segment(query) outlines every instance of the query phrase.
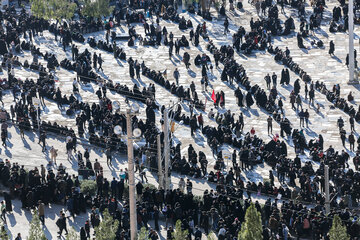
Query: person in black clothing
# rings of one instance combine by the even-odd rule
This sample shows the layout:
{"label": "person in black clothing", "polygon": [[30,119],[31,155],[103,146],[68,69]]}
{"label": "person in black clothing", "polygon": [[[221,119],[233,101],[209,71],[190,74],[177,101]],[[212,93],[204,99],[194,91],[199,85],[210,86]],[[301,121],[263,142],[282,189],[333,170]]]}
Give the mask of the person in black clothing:
{"label": "person in black clothing", "polygon": [[171,59],[173,50],[174,44],[172,40],[170,40],[168,44],[169,46],[169,59]]}
{"label": "person in black clothing", "polygon": [[96,53],[97,52],[94,52],[93,57],[93,65],[94,69],[97,69],[97,65],[98,57]]}
{"label": "person in black clothing", "polygon": [[2,146],[4,146],[6,149],[7,145],[6,143],[7,135],[7,131],[3,130],[1,132]]}
{"label": "person in black clothing", "polygon": [[56,224],[58,226],[59,230],[58,234],[60,235],[58,236],[61,236],[64,229],[66,233],[67,236],[68,232],[66,222],[65,212],[64,214],[61,210],[60,217],[57,221]]}
{"label": "person in black clothing", "polygon": [[180,52],[180,48],[179,41],[178,38],[175,42],[175,54],[177,55],[181,54],[178,52]]}
{"label": "person in black clothing", "polygon": [[43,130],[40,135],[38,144],[40,144],[41,142],[42,146],[42,152],[45,152],[46,148],[46,134]]}
{"label": "person in black clothing", "polygon": [[272,118],[270,115],[267,120],[268,126],[268,134],[271,133],[272,135]]}
{"label": "person in black clothing", "polygon": [[334,56],[335,46],[335,45],[332,40],[331,40],[329,44],[330,45],[329,48],[329,54],[330,56]]}
{"label": "person in black clothing", "polygon": [[107,160],[107,164],[110,166],[112,166],[112,161],[111,163],[112,159],[111,148],[107,148],[106,153]]}
{"label": "person in black clothing", "polygon": [[226,18],[224,22],[224,35],[226,35],[229,31],[228,26],[229,28],[229,22],[227,18]]}
{"label": "person in black clothing", "polygon": [[342,143],[343,147],[345,147],[346,135],[346,131],[342,128],[340,131],[340,136]]}
{"label": "person in black clothing", "polygon": [[159,231],[160,227],[159,229],[159,222],[158,224],[159,219],[159,215],[160,213],[157,207],[155,205],[154,207],[154,213],[153,213],[155,224],[155,230],[158,231]]}
{"label": "person in black clothing", "polygon": [[278,102],[278,106],[281,111],[282,114],[284,114],[283,107],[283,103],[282,98],[279,98]]}
{"label": "person in black clothing", "polygon": [[103,70],[102,66],[103,60],[101,56],[101,52],[98,57],[98,62],[99,66],[98,70],[100,71],[100,68],[102,72]]}
{"label": "person in black clothing", "polygon": [[18,233],[16,238],[14,239],[17,240],[22,240],[21,233]]}
{"label": "person in black clothing", "polygon": [[350,123],[351,131],[354,132],[355,132],[355,126],[354,122],[355,124],[354,116],[350,116],[349,123]]}
{"label": "person in black clothing", "polygon": [[351,132],[351,133],[348,138],[350,146],[350,150],[353,151],[354,151],[355,137],[352,131]]}
{"label": "person in black clothing", "polygon": [[195,114],[190,121],[191,135],[192,136],[194,136],[194,132],[196,131],[197,127],[197,122]]}

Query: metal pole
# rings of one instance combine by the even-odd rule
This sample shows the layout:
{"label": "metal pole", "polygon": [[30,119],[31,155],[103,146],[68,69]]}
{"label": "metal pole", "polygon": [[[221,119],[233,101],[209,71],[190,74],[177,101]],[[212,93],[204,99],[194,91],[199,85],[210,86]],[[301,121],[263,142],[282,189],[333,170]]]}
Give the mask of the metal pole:
{"label": "metal pole", "polygon": [[36,110],[37,114],[38,126],[39,135],[39,139],[41,134],[40,125],[40,117],[39,112],[39,108],[38,106]]}
{"label": "metal pole", "polygon": [[169,126],[168,113],[168,109],[164,109],[164,146],[165,164],[165,188],[163,189],[167,190],[170,189],[170,179],[168,175],[169,171],[170,154],[169,135]]}
{"label": "metal pole", "polygon": [[355,59],[354,58],[354,42],[353,23],[353,0],[349,0],[348,17],[349,36],[349,81],[351,84],[354,80]]}
{"label": "metal pole", "polygon": [[135,187],[134,162],[133,159],[133,146],[132,131],[131,114],[131,110],[127,109],[126,113],[127,133],[127,141],[128,161],[129,183],[129,196],[130,210],[129,208],[130,214],[130,234],[131,240],[136,240],[137,238],[137,217],[136,208]]}
{"label": "metal pole", "polygon": [[330,202],[329,198],[330,200],[329,191],[329,169],[328,165],[325,165],[324,171],[325,179],[325,206],[326,214],[329,214],[330,212]]}
{"label": "metal pole", "polygon": [[158,168],[159,190],[161,187],[162,189],[164,184],[163,174],[162,159],[161,142],[160,138],[160,134],[158,134],[157,137],[157,146],[158,162]]}

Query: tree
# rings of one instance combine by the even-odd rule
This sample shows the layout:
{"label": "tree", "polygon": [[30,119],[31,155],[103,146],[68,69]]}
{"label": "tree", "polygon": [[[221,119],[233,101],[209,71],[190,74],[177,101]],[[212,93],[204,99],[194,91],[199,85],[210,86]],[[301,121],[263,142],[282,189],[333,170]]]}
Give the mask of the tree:
{"label": "tree", "polygon": [[110,214],[109,215],[108,209],[105,209],[103,213],[102,221],[100,222],[99,226],[95,228],[96,235],[96,239],[99,240],[114,240],[116,237],[116,233],[118,229],[119,224],[118,220],[115,220],[115,222]]}
{"label": "tree", "polygon": [[245,218],[245,222],[244,222],[238,237],[239,240],[262,240],[263,238],[262,233],[262,229],[261,214],[258,212],[253,203],[251,203],[246,212]]}
{"label": "tree", "polygon": [[89,194],[91,196],[95,195],[97,188],[96,181],[92,180],[84,180],[82,181],[81,182],[80,187],[81,191],[84,195]]}
{"label": "tree", "polygon": [[334,215],[332,226],[329,232],[330,240],[349,240],[350,238],[347,232],[346,225],[345,227],[342,223],[342,221],[338,215]]}
{"label": "tree", "polygon": [[145,227],[142,227],[140,230],[139,235],[138,233],[138,238],[136,239],[141,240],[148,240],[148,235],[147,231]]}
{"label": "tree", "polygon": [[6,229],[4,225],[1,225],[0,230],[0,239],[3,240],[9,240],[9,237]]}
{"label": "tree", "polygon": [[56,20],[60,22],[65,19],[66,20],[67,20],[71,19],[74,15],[77,5],[69,0],[31,0],[31,11],[34,16],[41,18],[48,19],[46,20],[52,19]]}
{"label": "tree", "polygon": [[87,17],[100,18],[103,16],[109,16],[112,12],[114,8],[114,6],[110,6],[110,4],[109,0],[83,0],[83,7],[81,11],[83,15]]}
{"label": "tree", "polygon": [[215,233],[211,231],[207,236],[207,240],[213,240],[217,239],[217,237]]}
{"label": "tree", "polygon": [[66,236],[66,240],[78,240],[79,238],[75,229],[73,228],[75,227],[71,227],[68,232],[68,235]]}
{"label": "tree", "polygon": [[32,214],[32,219],[30,225],[28,240],[45,240],[47,239],[44,232],[42,228],[37,210],[34,210]]}
{"label": "tree", "polygon": [[46,15],[48,10],[47,11],[46,1],[44,0],[32,0],[30,1],[31,5],[31,11],[34,16],[39,18],[43,17],[42,18],[48,19]]}
{"label": "tree", "polygon": [[181,220],[178,220],[176,223],[175,228],[175,232],[174,230],[173,236],[175,240],[183,240],[188,238],[188,230],[182,230],[181,223],[182,225]]}

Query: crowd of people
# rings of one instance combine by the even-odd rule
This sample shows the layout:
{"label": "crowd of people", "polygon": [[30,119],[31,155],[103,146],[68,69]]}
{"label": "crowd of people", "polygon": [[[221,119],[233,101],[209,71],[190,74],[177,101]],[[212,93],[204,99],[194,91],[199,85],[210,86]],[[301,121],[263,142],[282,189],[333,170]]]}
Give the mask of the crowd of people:
{"label": "crowd of people", "polygon": [[[0,181],[9,191],[4,193],[4,200],[1,204],[1,218],[6,224],[6,212],[12,212],[12,199],[19,198],[24,210],[37,209],[42,225],[46,220],[46,205],[54,203],[64,205],[66,210],[60,212],[56,224],[60,234],[68,232],[67,219],[87,212],[89,218],[80,229],[80,240],[92,238],[91,234],[99,224],[105,209],[120,223],[116,233],[117,239],[129,239],[130,223],[127,182],[129,178],[127,169],[121,169],[117,178],[107,179],[115,153],[126,154],[126,143],[117,136],[126,133],[126,116],[119,111],[119,104],[108,97],[110,92],[143,104],[146,118],[134,116],[131,120],[134,128],[139,128],[145,145],[134,151],[135,167],[141,180],[136,183],[138,228],[146,227],[150,239],[159,239],[160,220],[164,220],[168,239],[173,239],[174,225],[180,219],[182,230],[188,230],[189,238],[202,239],[202,233],[215,232],[218,239],[235,239],[244,222],[246,209],[253,203],[261,214],[263,229],[263,239],[288,239],[292,236],[316,239],[328,239],[328,233],[335,213],[340,216],[352,239],[357,239],[360,228],[357,209],[360,201],[360,137],[355,140],[355,122],[360,121],[360,109],[355,109],[352,103],[354,99],[351,92],[346,99],[340,97],[340,84],[335,84],[329,90],[321,80],[316,81],[292,59],[290,50],[273,46],[273,37],[289,35],[296,32],[298,48],[306,48],[303,41],[322,25],[325,0],[312,1],[313,11],[308,17],[303,1],[253,1],[259,19],[250,18],[248,33],[242,25],[232,37],[232,44],[218,46],[210,34],[205,21],[194,26],[191,20],[177,14],[178,3],[170,0],[160,2],[152,1],[130,1],[128,6],[117,6],[108,21],[84,18],[59,25],[29,14],[23,7],[19,12],[13,7],[0,11],[0,53],[2,57],[1,69],[7,71],[7,78],[1,81],[0,100],[11,95],[15,102],[2,111],[1,138],[6,149],[9,125],[18,128],[23,139],[28,131],[37,132],[43,153],[47,151],[46,140],[51,133],[65,140],[67,159],[78,163],[77,175],[72,175],[61,163],[57,164],[58,149],[52,147],[49,151],[54,169],[43,166],[32,168],[11,159],[0,162]],[[173,189],[164,190],[145,183],[153,176],[146,176],[147,169],[158,172],[157,135],[161,138],[160,145],[164,149],[164,134],[157,123],[163,124],[165,106],[157,102],[156,93],[161,87],[180,100],[169,113],[171,120],[180,123],[191,132],[191,136],[202,133],[215,158],[215,166],[209,165],[210,159],[203,151],[197,151],[190,143],[185,154],[180,143],[170,145],[170,172],[179,172],[183,177]],[[331,146],[325,150],[323,136],[308,140],[304,134],[304,129],[309,127],[309,113],[304,104],[305,100],[319,111],[320,106],[314,102],[316,93],[325,95],[329,102],[349,115],[350,135],[346,135],[344,118],[338,119],[339,136],[345,148],[347,139],[355,155],[352,160],[355,170],[349,166],[350,156],[346,150],[337,151]],[[112,28],[121,24],[121,20],[125,20],[129,30],[125,40],[128,47],[165,45],[169,48],[169,58],[182,55],[183,66],[189,73],[192,62],[201,72],[201,83],[193,82],[188,86],[182,82],[178,68],[170,74],[152,69],[148,63],[127,56],[126,49],[117,43],[118,38]],[[268,134],[273,136],[270,141],[261,138],[253,127],[247,132],[243,131],[246,123],[243,114],[227,110],[222,113],[215,111],[226,107],[225,91],[212,91],[211,100],[214,105],[206,113],[206,104],[199,97],[200,93],[209,93],[208,88],[214,84],[214,70],[221,70],[220,80],[232,88],[238,107],[250,109],[255,105],[266,112]],[[274,56],[274,61],[285,66],[280,73],[269,73],[264,78],[266,88],[253,83],[243,64],[236,61],[235,54],[239,53],[249,56],[255,51],[266,51]],[[118,60],[129,66],[129,74],[132,79],[146,78],[153,82],[141,89],[136,83],[133,88],[102,77],[104,58],[93,49],[113,54],[114,61]],[[62,44],[63,50],[72,56],[59,61],[56,54],[42,51],[34,39],[48,30]],[[53,102],[70,118],[75,120],[74,128],[48,121],[39,121],[39,116],[46,114],[42,109],[47,101]],[[347,3],[339,0],[340,6],[333,9],[329,32],[347,31]],[[280,85],[294,84],[288,100],[300,121],[299,128],[285,116],[285,100],[278,92],[278,77]],[[71,94],[67,96],[56,84],[56,72],[60,68],[76,72]],[[241,174],[265,163],[273,169],[268,172],[268,181],[260,182],[246,181]],[[91,155],[87,148],[83,153],[76,146],[85,143],[104,150],[108,167],[101,166],[100,161]],[[206,179],[214,189],[205,190],[200,198],[194,195],[193,179]],[[282,22],[279,15],[284,13],[284,6],[297,9],[301,28],[295,29],[295,20],[291,16]],[[330,184],[330,213],[325,213],[325,165],[329,166]],[[91,103],[81,98],[79,87],[95,85],[94,97],[97,101]],[[177,38],[162,25],[160,18],[178,25],[182,36]],[[81,179],[95,179],[96,191],[81,191]],[[17,77],[16,71],[22,68],[38,74],[38,79]],[[104,40],[86,39],[84,34],[105,30]],[[188,10],[206,19],[211,18],[210,13],[202,12],[200,6],[191,6]],[[233,148],[231,163],[225,161],[224,144]],[[295,158],[289,157],[289,147],[284,139],[285,135],[292,139]],[[203,52],[194,57],[189,50],[201,44],[206,46]],[[272,135],[273,120],[280,125],[280,135]],[[229,18],[224,18],[224,35],[229,32]],[[143,24],[144,34],[136,30],[132,23]],[[32,62],[21,58],[23,51],[31,54]],[[268,199],[261,205],[255,198],[261,195]],[[335,55],[335,45],[331,41],[329,55]],[[320,48],[325,47],[321,40],[311,44]],[[75,41],[87,46],[81,53]],[[305,162],[302,158],[306,150],[310,156]],[[298,79],[291,79],[290,71],[297,75]],[[122,128],[121,134],[114,131],[117,126]],[[315,170],[311,162],[315,162],[320,166]],[[47,62],[46,66],[39,62],[40,58]],[[225,14],[225,4],[219,11]],[[303,87],[305,94],[303,99],[300,91]],[[233,1],[229,10],[234,11]],[[149,21],[156,15],[156,22]],[[144,9],[138,12],[130,9]],[[244,4],[234,4],[240,8]],[[205,122],[205,114],[209,121]]]}

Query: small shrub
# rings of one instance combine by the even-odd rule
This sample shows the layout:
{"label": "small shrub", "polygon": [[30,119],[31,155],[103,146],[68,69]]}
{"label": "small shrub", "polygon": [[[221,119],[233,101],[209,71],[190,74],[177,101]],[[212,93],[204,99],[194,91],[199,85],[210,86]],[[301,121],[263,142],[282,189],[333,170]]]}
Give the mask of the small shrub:
{"label": "small shrub", "polygon": [[90,194],[88,195],[92,196],[96,194],[97,186],[95,181],[91,180],[84,180],[81,182],[80,189],[81,187],[81,191],[84,195],[86,194]]}

